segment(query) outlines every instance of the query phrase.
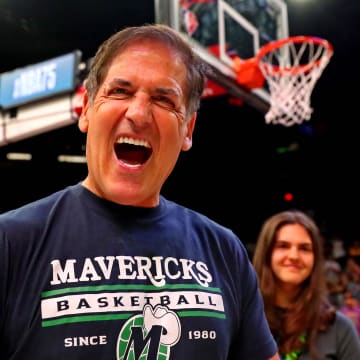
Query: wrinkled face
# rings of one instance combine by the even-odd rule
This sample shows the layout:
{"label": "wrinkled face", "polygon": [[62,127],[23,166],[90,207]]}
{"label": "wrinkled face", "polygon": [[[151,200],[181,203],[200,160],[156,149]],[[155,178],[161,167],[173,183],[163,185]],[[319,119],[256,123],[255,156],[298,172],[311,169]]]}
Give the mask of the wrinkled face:
{"label": "wrinkled face", "polygon": [[287,285],[298,287],[310,276],[314,265],[314,256],[311,238],[305,228],[298,224],[288,224],[281,227],[278,232],[271,258],[271,266],[278,283],[286,286]]}
{"label": "wrinkled face", "polygon": [[185,96],[186,69],[177,54],[160,43],[147,40],[143,40],[128,47],[114,59],[92,105],[85,92],[83,110],[79,122],[80,130],[87,133],[87,160],[89,172],[83,185],[101,197],[125,205],[152,207],[158,204],[161,187],[173,169],[180,153],[191,148],[192,142],[192,134],[195,124],[196,112],[186,119]]}

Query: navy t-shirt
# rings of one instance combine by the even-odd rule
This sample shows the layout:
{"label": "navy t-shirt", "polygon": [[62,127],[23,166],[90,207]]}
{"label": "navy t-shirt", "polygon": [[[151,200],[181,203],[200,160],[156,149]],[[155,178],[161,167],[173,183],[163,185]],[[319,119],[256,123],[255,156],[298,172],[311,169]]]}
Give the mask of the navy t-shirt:
{"label": "navy t-shirt", "polygon": [[265,360],[275,354],[276,346],[264,316],[262,299],[257,286],[257,279],[244,246],[233,232],[200,214],[161,197],[159,206],[152,208],[140,208],[119,205],[97,197],[78,183],[38,201],[0,215],[0,358],[13,360],[44,359],[77,360],[81,359],[190,360],[200,357],[209,360],[235,359],[252,360]]}

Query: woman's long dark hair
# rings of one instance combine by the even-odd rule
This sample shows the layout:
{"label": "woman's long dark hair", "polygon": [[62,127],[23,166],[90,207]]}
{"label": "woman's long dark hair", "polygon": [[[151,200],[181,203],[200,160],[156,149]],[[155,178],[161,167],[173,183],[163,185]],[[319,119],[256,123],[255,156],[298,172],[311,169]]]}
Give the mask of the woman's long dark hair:
{"label": "woman's long dark hair", "polygon": [[[306,334],[305,346],[311,354],[311,359],[321,359],[316,350],[315,340],[318,333],[326,330],[335,319],[335,308],[329,303],[324,274],[324,259],[322,237],[319,229],[313,219],[304,212],[296,210],[290,210],[278,213],[267,219],[263,224],[258,237],[253,258],[253,263],[258,276],[259,284],[263,297],[267,317],[272,333],[277,340],[280,353],[285,354],[304,347],[302,335]],[[314,266],[311,275],[302,285],[301,290],[291,308],[281,312],[275,303],[276,289],[275,276],[271,268],[271,259],[272,253],[279,229],[288,224],[298,224],[304,227],[311,238],[314,255]]]}

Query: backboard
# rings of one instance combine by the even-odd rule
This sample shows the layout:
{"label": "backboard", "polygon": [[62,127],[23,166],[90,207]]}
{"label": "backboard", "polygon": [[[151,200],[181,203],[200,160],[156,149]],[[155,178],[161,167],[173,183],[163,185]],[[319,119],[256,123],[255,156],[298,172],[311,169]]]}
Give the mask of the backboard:
{"label": "backboard", "polygon": [[244,60],[256,55],[261,47],[271,41],[289,37],[287,6],[283,0],[155,0],[155,18],[158,23],[164,23],[180,31],[192,44],[200,56],[215,69],[216,76],[213,80],[225,88],[228,93],[242,99],[259,110],[264,112],[268,109],[270,98],[266,82],[261,88],[247,89],[237,83],[232,57],[237,56]]}

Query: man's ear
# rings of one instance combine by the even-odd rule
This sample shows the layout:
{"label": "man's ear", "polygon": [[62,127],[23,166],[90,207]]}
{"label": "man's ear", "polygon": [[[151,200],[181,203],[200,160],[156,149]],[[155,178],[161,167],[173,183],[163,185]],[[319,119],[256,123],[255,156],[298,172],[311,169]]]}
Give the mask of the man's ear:
{"label": "man's ear", "polygon": [[196,118],[197,118],[197,114],[195,111],[189,120],[188,119],[185,125],[186,127],[186,135],[184,138],[182,147],[182,151],[186,151],[190,149],[192,146],[192,137],[195,126]]}
{"label": "man's ear", "polygon": [[86,133],[87,133],[88,127],[88,122],[87,113],[89,108],[89,104],[88,94],[86,90],[85,90],[83,94],[82,103],[82,110],[79,118],[78,125],[79,128],[81,132]]}

